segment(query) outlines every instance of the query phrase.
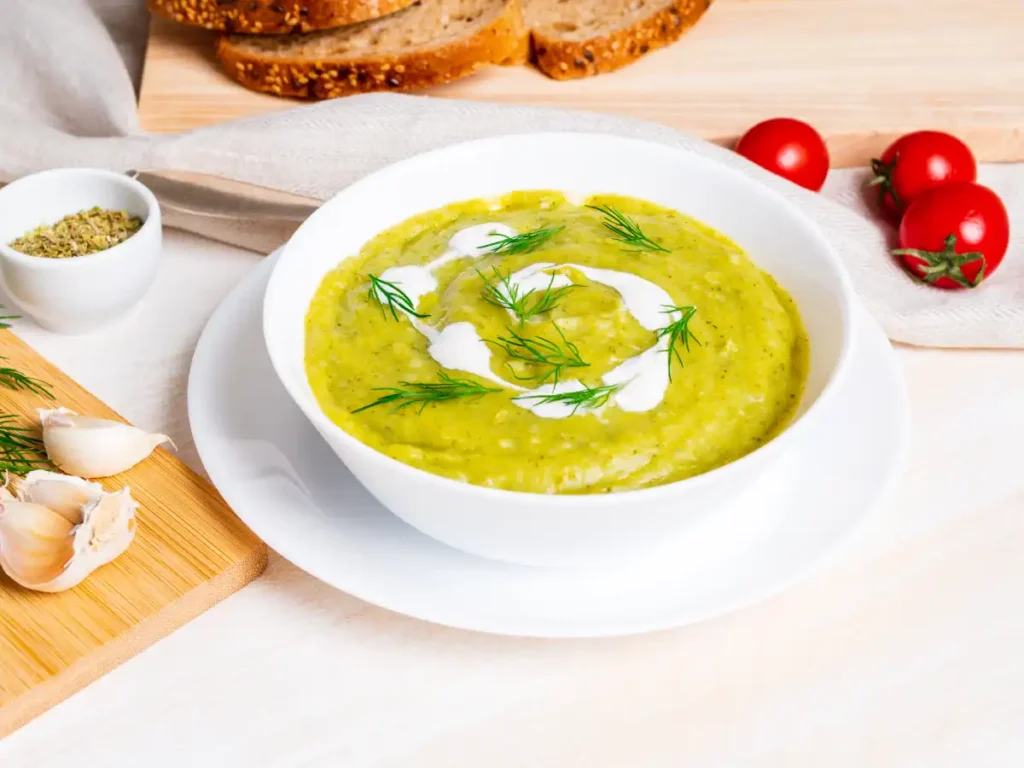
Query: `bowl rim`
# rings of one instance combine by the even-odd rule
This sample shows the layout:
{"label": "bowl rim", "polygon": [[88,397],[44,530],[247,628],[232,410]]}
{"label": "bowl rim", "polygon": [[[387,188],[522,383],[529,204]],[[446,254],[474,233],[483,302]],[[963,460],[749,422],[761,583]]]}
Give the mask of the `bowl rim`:
{"label": "bowl rim", "polygon": [[83,269],[98,265],[123,255],[134,238],[161,225],[160,208],[155,195],[141,182],[124,174],[106,169],[86,167],[67,167],[46,170],[21,176],[0,189],[0,204],[11,190],[16,190],[19,185],[41,180],[52,184],[57,177],[71,175],[97,179],[105,179],[121,183],[145,203],[147,210],[142,225],[136,233],[118,244],[101,251],[68,258],[51,258],[29,255],[12,248],[5,242],[0,242],[0,255],[17,264],[42,270],[68,270]]}
{"label": "bowl rim", "polygon": [[[851,280],[838,254],[819,226],[803,211],[770,186],[723,163],[689,149],[647,140],[604,133],[573,131],[540,131],[505,134],[460,142],[413,155],[382,167],[360,178],[331,197],[300,226],[284,246],[270,276],[263,301],[262,315],[264,342],[275,373],[294,403],[322,434],[327,431],[351,448],[388,469],[408,475],[443,490],[476,494],[482,502],[489,498],[567,506],[606,505],[646,501],[728,482],[756,463],[773,461],[797,439],[802,437],[836,396],[847,376],[855,340],[855,294]],[[651,147],[684,155],[692,162],[712,167],[738,184],[757,188],[758,192],[771,197],[819,243],[818,255],[832,265],[839,290],[842,345],[838,357],[818,397],[776,436],[739,458],[697,475],[648,487],[600,493],[551,493],[494,488],[453,479],[404,463],[360,441],[329,419],[314,396],[315,409],[311,411],[294,389],[294,383],[283,372],[284,362],[276,345],[271,342],[273,320],[271,316],[276,295],[281,291],[283,268],[294,249],[295,237],[315,218],[320,217],[339,197],[357,194],[361,185],[391,176],[396,182],[406,170],[450,153],[526,139],[537,141],[552,139],[562,141],[578,137]]]}

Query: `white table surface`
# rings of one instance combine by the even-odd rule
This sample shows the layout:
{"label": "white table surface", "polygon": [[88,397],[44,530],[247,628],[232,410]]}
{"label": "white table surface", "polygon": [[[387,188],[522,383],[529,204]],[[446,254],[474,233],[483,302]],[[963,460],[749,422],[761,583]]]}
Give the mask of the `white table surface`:
{"label": "white table surface", "polygon": [[[595,641],[538,641],[500,638],[440,628],[386,612],[333,590],[274,555],[264,577],[0,743],[2,768],[209,766],[757,766],[982,768],[1024,766],[1024,361],[1024,353],[899,349],[913,402],[912,461],[896,496],[834,565],[773,600],[730,616],[688,628],[633,638]],[[186,462],[199,469],[187,422],[184,393],[192,350],[203,325],[221,298],[262,256],[170,231],[158,284],[132,322],[86,338],[61,338],[22,323],[17,333],[85,386],[139,425],[171,434]]]}

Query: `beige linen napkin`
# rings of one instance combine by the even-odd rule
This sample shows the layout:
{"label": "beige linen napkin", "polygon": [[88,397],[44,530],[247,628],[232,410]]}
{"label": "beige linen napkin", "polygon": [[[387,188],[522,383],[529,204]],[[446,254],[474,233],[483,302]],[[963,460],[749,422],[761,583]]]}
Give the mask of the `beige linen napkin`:
{"label": "beige linen napkin", "polygon": [[[119,169],[162,169],[208,173],[324,199],[367,173],[402,158],[440,146],[478,137],[533,131],[582,131],[618,134],[686,149],[716,159],[774,188],[812,217],[839,251],[865,304],[893,340],[927,346],[1024,348],[1024,166],[985,166],[980,177],[1006,200],[1014,229],[1010,253],[997,273],[974,291],[948,292],[920,285],[909,279],[886,254],[893,231],[873,219],[863,194],[865,172],[833,171],[822,194],[813,194],[761,170],[729,151],[664,126],[618,117],[540,108],[487,104],[385,94],[336,100],[172,136],[145,135],[137,128],[134,85],[146,21],[140,3],[87,0],[9,0],[0,32],[0,162],[0,182],[43,168],[86,165]],[[218,239],[267,252],[288,237],[287,229],[269,230],[255,222],[220,222],[190,218],[170,222]]]}

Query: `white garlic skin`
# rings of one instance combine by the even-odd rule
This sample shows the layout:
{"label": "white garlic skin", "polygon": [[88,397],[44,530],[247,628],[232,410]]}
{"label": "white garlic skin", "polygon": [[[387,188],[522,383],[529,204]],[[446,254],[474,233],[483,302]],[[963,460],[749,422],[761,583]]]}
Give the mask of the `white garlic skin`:
{"label": "white garlic skin", "polygon": [[108,563],[124,552],[134,538],[136,527],[135,515],[138,505],[131,496],[129,486],[125,487],[119,491],[112,493],[105,493],[101,499],[86,507],[82,528],[91,528],[91,535],[87,545],[94,550],[98,566]]}
{"label": "white garlic skin", "polygon": [[[0,500],[0,566],[7,575],[23,587],[42,592],[59,592],[76,586],[97,568],[110,562],[124,552],[134,539],[136,527],[135,514],[137,507],[127,487],[116,493],[102,493],[81,506],[72,520],[42,505],[19,500]],[[41,473],[52,477],[36,478],[36,487],[43,483],[54,483],[55,473]]]}
{"label": "white garlic skin", "polygon": [[43,440],[48,458],[64,472],[84,478],[102,478],[122,473],[148,457],[157,446],[170,440],[166,435],[150,433],[121,422],[79,415],[63,408],[52,410],[37,410],[42,426]]}

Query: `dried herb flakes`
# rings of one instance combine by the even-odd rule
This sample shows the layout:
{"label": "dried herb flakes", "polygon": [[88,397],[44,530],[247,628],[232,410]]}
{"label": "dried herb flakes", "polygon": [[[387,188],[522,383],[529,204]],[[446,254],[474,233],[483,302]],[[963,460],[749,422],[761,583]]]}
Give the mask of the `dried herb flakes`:
{"label": "dried herb flakes", "polygon": [[95,207],[66,216],[54,224],[41,226],[12,241],[8,246],[27,255],[48,258],[66,258],[91,254],[108,249],[126,240],[137,232],[142,226],[142,220],[123,211],[109,210]]}

